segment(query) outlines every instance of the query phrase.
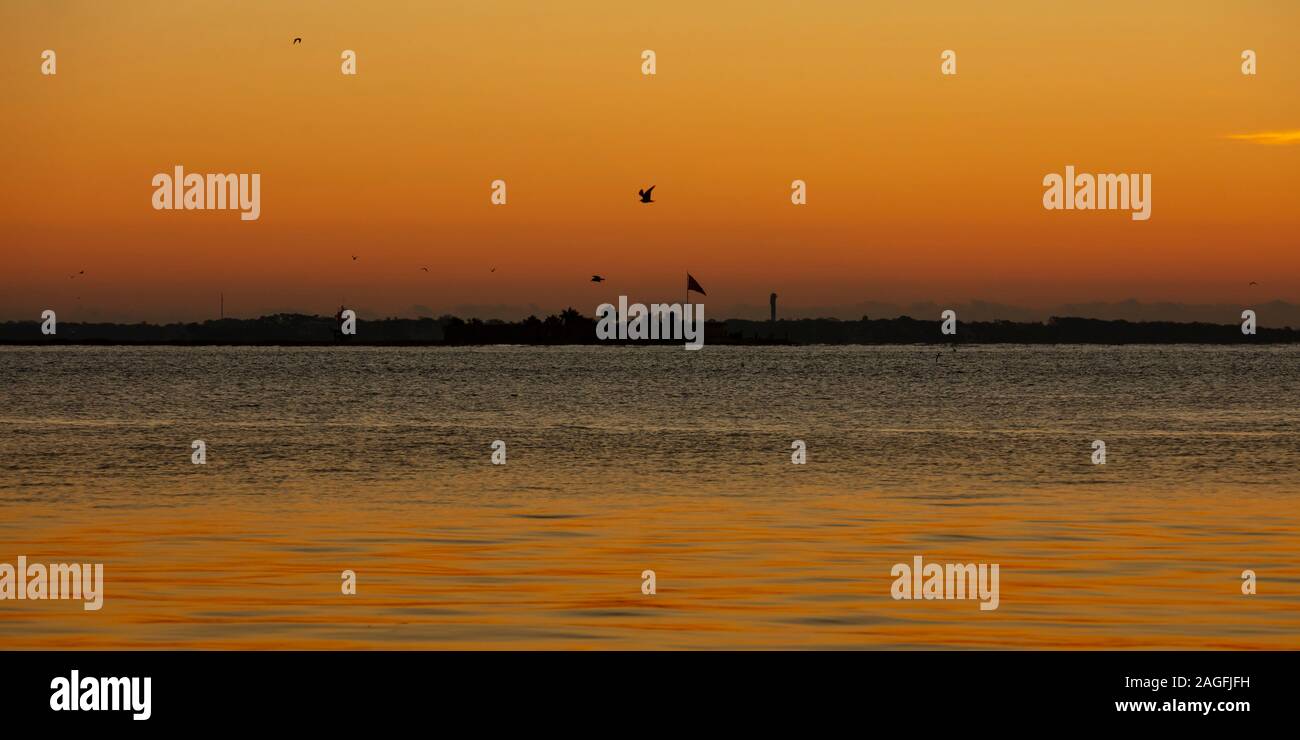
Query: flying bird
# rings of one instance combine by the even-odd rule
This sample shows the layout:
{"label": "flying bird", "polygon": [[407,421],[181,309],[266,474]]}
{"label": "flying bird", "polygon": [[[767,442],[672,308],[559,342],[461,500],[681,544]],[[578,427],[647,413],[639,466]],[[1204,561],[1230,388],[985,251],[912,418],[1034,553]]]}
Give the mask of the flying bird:
{"label": "flying bird", "polygon": [[1256,286],[1259,284],[1255,281],[1252,281],[1248,284],[1251,286]]}
{"label": "flying bird", "polygon": [[607,279],[599,275],[593,275],[591,278],[591,282],[599,283],[604,281]]}
{"label": "flying bird", "polygon": [[351,257],[352,261],[354,261],[358,260],[358,256],[354,255]]}
{"label": "flying bird", "polygon": [[648,189],[642,190],[638,190],[638,194],[640,197],[640,203],[654,203],[651,196],[655,186],[651,185]]}
{"label": "flying bird", "polygon": [[427,267],[421,267],[420,269],[425,272],[429,272],[429,268]]}
{"label": "flying bird", "polygon": [[300,44],[302,39],[300,38],[302,37],[295,37],[293,40],[293,44]]}
{"label": "flying bird", "polygon": [[490,272],[494,273],[496,268],[494,267],[493,266],[490,270]]}

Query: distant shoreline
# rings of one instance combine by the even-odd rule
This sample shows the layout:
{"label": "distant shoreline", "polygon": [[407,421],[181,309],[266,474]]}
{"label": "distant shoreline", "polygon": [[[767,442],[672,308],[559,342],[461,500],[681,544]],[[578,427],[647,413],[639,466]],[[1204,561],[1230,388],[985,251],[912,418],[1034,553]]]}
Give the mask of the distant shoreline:
{"label": "distant shoreline", "polygon": [[[406,348],[537,347],[680,347],[682,342],[617,341],[585,343],[491,343],[455,344],[442,342],[239,342],[129,341],[22,341],[0,340],[0,347],[160,347],[339,348]],[[909,347],[944,347],[952,345],[967,347],[1000,346],[1241,346],[1281,346],[1300,344],[1300,340],[1263,340],[1251,342],[1172,341],[1127,341],[1113,342],[1101,341],[1037,342],[1011,341],[949,342],[766,342],[755,341],[706,342],[704,346],[755,347]]]}
{"label": "distant shoreline", "polygon": [[[593,345],[680,345],[681,341],[599,341],[595,335],[596,320],[569,309],[558,315],[514,322],[470,320],[447,316],[441,318],[357,320],[355,336],[338,337],[333,317],[296,314],[279,314],[251,319],[223,319],[192,323],[132,324],[59,322],[56,335],[42,335],[40,321],[0,322],[0,346],[347,346],[386,347],[527,345],[536,346]],[[765,321],[733,319],[705,323],[705,344],[748,346],[1057,344],[1099,345],[1166,344],[1300,344],[1300,329],[1259,327],[1254,335],[1242,334],[1241,325],[1192,322],[1105,320],[1055,316],[1044,322],[983,321],[958,322],[956,335],[942,335],[939,320],[920,320],[904,316],[890,319],[808,319]]]}

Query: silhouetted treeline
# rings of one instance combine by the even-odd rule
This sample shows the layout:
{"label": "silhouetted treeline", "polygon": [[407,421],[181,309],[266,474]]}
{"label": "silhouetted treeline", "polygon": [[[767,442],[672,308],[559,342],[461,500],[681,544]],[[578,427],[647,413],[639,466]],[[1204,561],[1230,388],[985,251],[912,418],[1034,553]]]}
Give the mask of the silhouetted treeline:
{"label": "silhouetted treeline", "polygon": [[[342,344],[371,345],[610,344],[596,338],[596,320],[571,308],[543,319],[533,316],[518,322],[467,320],[447,315],[440,318],[358,320],[355,336],[339,336],[335,317],[281,313],[252,319],[228,319],[158,325],[146,323],[129,324],[58,322],[56,335],[42,335],[40,321],[0,322],[0,344],[32,344],[329,345]],[[1045,322],[959,322],[956,336],[942,336],[939,321],[904,318],[863,320],[814,319],[784,320],[774,322],[737,319],[705,322],[705,344],[817,344],[1006,343],[1047,344],[1300,343],[1300,332],[1291,328],[1260,328],[1255,336],[1242,335],[1240,324],[1137,322],[1054,317]],[[681,344],[681,340],[663,340],[659,344]]]}
{"label": "silhouetted treeline", "polygon": [[486,344],[593,344],[598,342],[595,331],[597,323],[596,319],[583,316],[573,308],[569,308],[557,315],[552,315],[543,320],[533,315],[519,322],[485,321],[477,319],[463,320],[457,317],[446,317],[442,318],[443,343],[459,345]]}
{"label": "silhouetted treeline", "polygon": [[[10,322],[0,324],[0,342],[12,343],[119,344],[335,344],[338,324],[334,317],[297,314],[276,314],[253,319],[221,319],[201,322],[161,324],[139,323],[134,324],[58,322],[56,335],[42,335],[40,322]],[[357,336],[347,338],[370,344],[418,344],[439,343],[443,340],[442,320],[430,318],[412,319],[389,318],[375,321],[358,320]]]}
{"label": "silhouetted treeline", "polygon": [[1256,335],[1243,335],[1239,324],[1180,323],[1159,321],[1137,322],[1054,316],[1045,322],[1018,322],[1006,321],[958,322],[957,335],[944,336],[940,332],[941,321],[903,318],[845,321],[833,319],[808,319],[775,321],[729,320],[725,322],[727,336],[736,342],[743,343],[764,339],[806,344],[1005,343],[1045,344],[1060,343],[1074,344],[1251,343],[1291,343],[1300,341],[1300,331],[1289,328],[1258,328]]}

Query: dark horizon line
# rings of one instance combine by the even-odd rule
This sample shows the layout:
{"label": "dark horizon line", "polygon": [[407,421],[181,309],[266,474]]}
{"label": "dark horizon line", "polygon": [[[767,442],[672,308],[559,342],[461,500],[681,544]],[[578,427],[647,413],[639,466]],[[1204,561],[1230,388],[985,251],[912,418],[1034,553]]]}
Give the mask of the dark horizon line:
{"label": "dark horizon line", "polygon": [[[682,340],[599,340],[594,332],[598,321],[571,308],[543,319],[534,316],[518,321],[464,319],[454,316],[410,318],[357,319],[357,335],[340,335],[336,317],[293,313],[270,314],[253,319],[228,318],[166,324],[98,322],[60,322],[54,335],[42,335],[40,320],[0,322],[0,345],[318,346],[408,346],[642,344],[678,345]],[[1053,316],[1043,321],[958,321],[956,335],[941,334],[941,319],[918,319],[907,316],[877,319],[814,318],[765,320],[747,319],[713,319],[705,322],[706,344],[772,345],[853,344],[1219,344],[1300,343],[1300,329],[1259,327],[1253,335],[1242,334],[1241,325],[1200,322],[1144,321]]]}
{"label": "dark horizon line", "polygon": [[[1212,323],[1223,318],[1222,310],[1236,311],[1246,308],[1266,308],[1273,322],[1293,322],[1300,326],[1300,304],[1281,297],[1249,301],[1206,303],[1189,303],[1174,301],[1146,301],[1132,297],[1121,300],[1072,301],[1048,305],[1024,305],[972,298],[956,302],[941,303],[933,300],[907,301],[863,301],[833,305],[784,307],[782,312],[792,317],[778,320],[815,320],[854,321],[869,314],[890,318],[907,318],[918,312],[950,308],[961,314],[978,314],[976,321],[1004,321],[1025,322],[1044,321],[1060,317],[1135,321],[1165,321],[1177,323]],[[499,304],[463,304],[436,312],[426,306],[414,305],[400,313],[387,313],[365,309],[368,314],[381,317],[365,320],[440,320],[462,317],[457,311],[481,311],[488,315],[462,319],[496,323],[521,321],[546,313],[559,314],[574,307],[548,309],[531,303],[521,305]],[[143,325],[162,326],[203,324],[210,321],[231,320],[255,321],[274,316],[321,316],[302,309],[290,307],[246,317],[225,316],[196,318],[167,317],[161,318],[115,318],[79,320],[74,323],[90,325]],[[769,313],[769,305],[740,302],[727,306],[735,315],[720,321],[761,320]],[[8,318],[0,317],[0,325],[39,321],[28,314],[18,317],[11,314]],[[637,301],[647,306],[658,301]],[[91,313],[104,314],[98,308]]]}

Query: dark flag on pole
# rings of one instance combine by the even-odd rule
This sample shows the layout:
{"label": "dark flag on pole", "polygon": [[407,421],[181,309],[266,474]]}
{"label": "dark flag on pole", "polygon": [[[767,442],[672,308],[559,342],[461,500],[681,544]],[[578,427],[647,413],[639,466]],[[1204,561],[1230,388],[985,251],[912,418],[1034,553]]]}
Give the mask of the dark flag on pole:
{"label": "dark flag on pole", "polygon": [[706,296],[708,296],[700,284],[688,273],[687,276],[687,292],[694,291]]}

